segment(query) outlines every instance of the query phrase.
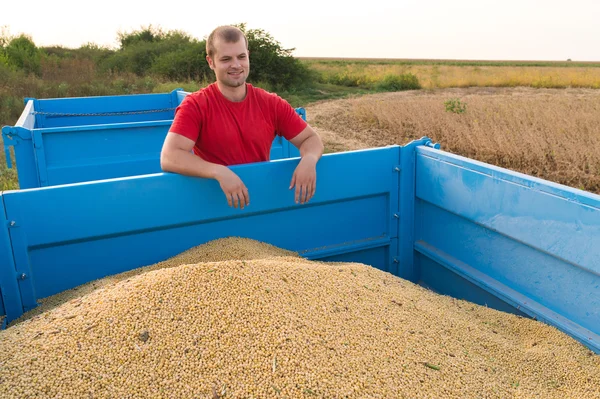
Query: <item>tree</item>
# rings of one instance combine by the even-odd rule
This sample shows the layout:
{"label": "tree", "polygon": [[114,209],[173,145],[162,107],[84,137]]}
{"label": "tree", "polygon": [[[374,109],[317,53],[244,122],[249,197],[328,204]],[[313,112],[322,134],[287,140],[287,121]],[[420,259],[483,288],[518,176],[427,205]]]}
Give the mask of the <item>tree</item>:
{"label": "tree", "polygon": [[26,72],[27,73],[31,73],[40,74],[40,52],[31,38],[26,35],[22,34],[13,38],[12,38],[4,48],[4,56],[6,59],[8,65]]}
{"label": "tree", "polygon": [[262,82],[267,82],[275,88],[282,89],[289,89],[290,87],[297,86],[309,80],[309,70],[295,58],[291,55],[295,48],[286,49],[270,34],[262,29],[254,29],[248,30],[245,23],[232,25],[239,28],[247,37],[251,63],[249,81]]}

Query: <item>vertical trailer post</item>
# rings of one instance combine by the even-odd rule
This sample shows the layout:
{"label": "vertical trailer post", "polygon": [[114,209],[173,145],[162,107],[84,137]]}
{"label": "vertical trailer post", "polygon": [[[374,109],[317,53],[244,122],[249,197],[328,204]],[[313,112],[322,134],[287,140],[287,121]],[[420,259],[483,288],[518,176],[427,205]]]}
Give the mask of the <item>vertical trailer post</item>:
{"label": "vertical trailer post", "polygon": [[38,169],[33,146],[32,132],[35,127],[35,104],[36,100],[27,98],[25,101],[25,107],[17,122],[14,127],[10,126],[3,126],[2,131],[6,160],[8,168],[12,168],[12,165],[9,148],[13,147],[18,166],[17,174],[18,172],[19,187],[22,189],[36,187],[40,186]]}
{"label": "vertical trailer post", "polygon": [[0,307],[0,317],[6,316],[5,320],[11,320],[21,315],[23,311],[19,287],[17,281],[17,276],[12,247],[8,229],[14,225],[13,221],[7,220],[3,197],[0,193],[0,292],[1,296]]}
{"label": "vertical trailer post", "polygon": [[400,158],[398,174],[399,183],[398,210],[395,220],[398,225],[398,234],[399,238],[397,262],[395,262],[396,270],[395,274],[402,278],[415,282],[418,280],[418,271],[415,266],[414,259],[415,226],[414,225],[415,215],[416,175],[416,148],[419,146],[427,146],[439,149],[440,144],[433,144],[428,137],[422,137],[421,139],[415,140],[400,148]]}
{"label": "vertical trailer post", "polygon": [[171,91],[171,108],[175,108],[180,105],[184,98],[187,93],[182,90],[184,89],[180,88],[178,88]]}

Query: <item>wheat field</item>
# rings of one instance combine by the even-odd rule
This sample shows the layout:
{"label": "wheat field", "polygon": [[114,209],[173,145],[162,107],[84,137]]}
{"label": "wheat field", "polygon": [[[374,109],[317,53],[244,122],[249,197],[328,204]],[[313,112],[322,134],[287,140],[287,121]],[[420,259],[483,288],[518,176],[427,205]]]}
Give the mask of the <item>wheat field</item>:
{"label": "wheat field", "polygon": [[516,87],[521,86],[539,88],[600,88],[600,67],[552,67],[499,66],[477,65],[468,66],[446,65],[409,65],[397,63],[382,63],[378,64],[360,63],[352,63],[338,64],[311,62],[310,67],[321,74],[323,80],[331,83],[346,82],[357,86],[374,84],[386,76],[410,73],[417,77],[422,87],[426,89],[458,87]]}
{"label": "wheat field", "polygon": [[[307,108],[308,119],[323,137],[327,149],[332,152],[397,144],[403,145],[412,140],[427,136],[440,144],[443,150],[572,187],[600,194],[600,91],[584,89],[478,88],[459,89],[428,90],[377,94],[348,99],[317,103]],[[451,99],[458,100],[466,112],[458,113],[446,109],[445,103]]]}

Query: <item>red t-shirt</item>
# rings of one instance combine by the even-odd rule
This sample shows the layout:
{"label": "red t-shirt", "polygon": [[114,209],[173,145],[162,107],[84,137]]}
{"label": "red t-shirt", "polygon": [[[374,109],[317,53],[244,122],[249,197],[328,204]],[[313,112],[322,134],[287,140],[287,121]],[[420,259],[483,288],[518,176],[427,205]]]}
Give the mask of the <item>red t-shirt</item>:
{"label": "red t-shirt", "polygon": [[247,84],[247,95],[242,102],[232,102],[223,96],[215,82],[202,89],[187,95],[175,111],[175,117],[169,132],[176,133],[195,141],[193,152],[208,162],[226,165],[268,161],[273,141],[277,134],[290,141],[308,125],[287,102],[277,95]]}

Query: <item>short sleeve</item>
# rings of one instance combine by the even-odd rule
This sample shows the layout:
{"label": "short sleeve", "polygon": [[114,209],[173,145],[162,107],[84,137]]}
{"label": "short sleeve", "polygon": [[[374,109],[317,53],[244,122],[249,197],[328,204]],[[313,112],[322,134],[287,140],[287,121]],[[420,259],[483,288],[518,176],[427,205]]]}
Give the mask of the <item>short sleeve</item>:
{"label": "short sleeve", "polygon": [[201,124],[200,113],[196,102],[192,96],[188,94],[175,111],[175,116],[173,122],[169,131],[183,136],[194,141],[197,141],[200,132]]}
{"label": "short sleeve", "polygon": [[276,115],[276,133],[288,140],[290,140],[294,138],[306,128],[307,124],[288,102],[275,94],[272,99],[275,103]]}

